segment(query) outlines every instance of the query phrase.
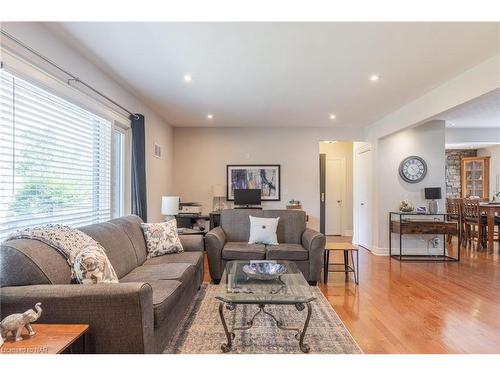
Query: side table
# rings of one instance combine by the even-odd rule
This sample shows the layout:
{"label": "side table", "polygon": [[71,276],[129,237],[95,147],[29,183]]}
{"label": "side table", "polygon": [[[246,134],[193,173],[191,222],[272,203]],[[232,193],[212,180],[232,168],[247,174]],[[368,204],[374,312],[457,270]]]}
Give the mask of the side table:
{"label": "side table", "polygon": [[[85,341],[86,335],[89,329],[89,325],[85,324],[33,324],[32,326],[36,334],[30,337],[25,330],[22,335],[23,340],[19,341],[13,341],[12,337],[7,338],[4,343],[0,348],[0,354],[49,354],[72,353],[78,352],[85,353]],[[80,350],[76,350],[78,345]]]}
{"label": "side table", "polygon": [[[358,285],[359,283],[359,251],[357,246],[351,243],[347,243],[335,242],[327,241],[325,246],[324,261],[324,283],[326,284],[328,281],[328,272],[344,272],[347,278],[349,272],[352,272],[354,275],[355,284]],[[344,263],[330,263],[330,251],[343,251]],[[352,267],[349,263],[349,252],[352,263]],[[356,253],[356,263],[354,262],[354,258],[353,253]],[[341,268],[337,267],[339,266],[344,266]],[[330,267],[334,265],[334,268]]]}

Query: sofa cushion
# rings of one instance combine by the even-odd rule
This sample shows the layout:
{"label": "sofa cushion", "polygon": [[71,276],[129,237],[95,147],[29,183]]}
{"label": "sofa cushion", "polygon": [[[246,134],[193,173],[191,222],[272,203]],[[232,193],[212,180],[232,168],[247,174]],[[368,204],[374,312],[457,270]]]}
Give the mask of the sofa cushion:
{"label": "sofa cushion", "polygon": [[137,260],[138,266],[144,263],[147,257],[147,253],[146,244],[143,232],[140,224],[143,223],[142,219],[134,214],[110,220],[110,222],[116,225],[122,229],[124,233],[128,236],[131,242],[135,252]]}
{"label": "sofa cushion", "polygon": [[181,282],[174,280],[158,280],[156,281],[148,281],[152,288],[153,294],[153,304],[154,326],[156,327],[160,325],[162,321],[169,318],[176,305],[182,297],[182,291]]}
{"label": "sofa cushion", "polygon": [[261,244],[249,244],[246,242],[227,242],[224,247],[222,251],[222,258],[226,260],[258,260],[265,259],[265,245]]}
{"label": "sofa cushion", "polygon": [[277,230],[278,243],[286,243],[299,244],[301,243],[302,235],[306,228],[306,215],[304,211],[298,210],[262,210],[262,217],[269,218],[280,218]]}
{"label": "sofa cushion", "polygon": [[94,224],[78,228],[79,229],[91,237],[103,246],[110,261],[119,279],[138,266],[137,259],[134,248],[129,238],[121,228],[114,224],[109,222],[103,222],[105,223]]}
{"label": "sofa cushion", "polygon": [[[170,264],[165,264],[143,265],[136,268],[120,280],[120,282],[146,282],[158,280],[177,280],[182,282],[188,278],[190,273],[194,272],[194,267],[188,263],[168,263]],[[189,272],[190,268],[192,272]]]}
{"label": "sofa cushion", "polygon": [[274,245],[266,245],[266,259],[275,260],[307,260],[309,255],[308,251],[300,244],[288,244],[284,244]]}
{"label": "sofa cushion", "polygon": [[200,267],[203,262],[203,252],[192,251],[190,252],[186,252],[170,254],[158,257],[147,259],[144,265],[166,264],[175,263],[188,263],[196,267]]}
{"label": "sofa cushion", "polygon": [[262,217],[263,210],[251,209],[228,209],[221,212],[221,226],[225,233],[228,242],[248,242],[250,233],[250,221],[249,216]]}

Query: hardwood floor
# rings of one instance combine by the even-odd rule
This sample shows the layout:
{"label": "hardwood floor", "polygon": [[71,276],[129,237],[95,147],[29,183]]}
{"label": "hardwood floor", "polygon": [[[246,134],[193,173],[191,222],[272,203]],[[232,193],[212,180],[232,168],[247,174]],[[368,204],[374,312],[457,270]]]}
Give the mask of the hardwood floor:
{"label": "hardwood floor", "polygon": [[351,276],[347,284],[343,274],[330,273],[328,285],[321,284],[320,288],[365,353],[500,353],[500,258],[497,249],[492,253],[463,250],[461,263],[402,263],[388,257],[375,256],[367,250],[360,249],[360,284],[356,288]]}
{"label": "hardwood floor", "polygon": [[[360,249],[360,285],[356,287],[351,274],[349,282],[345,282],[344,273],[330,273],[328,285],[318,284],[321,290],[365,353],[500,353],[500,257],[497,249],[492,253],[463,250],[461,263],[404,263],[381,256],[376,256],[367,250]],[[348,238],[336,237],[337,240],[345,242]],[[205,281],[209,281],[207,267]],[[340,261],[332,257],[331,262]]]}

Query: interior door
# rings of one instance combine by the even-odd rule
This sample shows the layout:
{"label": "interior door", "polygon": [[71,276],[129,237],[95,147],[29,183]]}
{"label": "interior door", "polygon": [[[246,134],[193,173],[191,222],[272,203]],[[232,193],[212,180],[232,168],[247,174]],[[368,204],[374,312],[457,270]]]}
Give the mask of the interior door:
{"label": "interior door", "polygon": [[319,162],[320,174],[320,232],[325,234],[325,216],[326,184],[326,154],[320,154]]}
{"label": "interior door", "polygon": [[346,181],[345,158],[327,158],[326,165],[326,235],[342,235],[343,229],[343,207]]}
{"label": "interior door", "polygon": [[371,151],[368,150],[363,152],[358,155],[359,164],[358,173],[358,195],[359,199],[358,220],[358,242],[360,246],[370,249],[371,247],[371,187],[372,183],[371,166]]}

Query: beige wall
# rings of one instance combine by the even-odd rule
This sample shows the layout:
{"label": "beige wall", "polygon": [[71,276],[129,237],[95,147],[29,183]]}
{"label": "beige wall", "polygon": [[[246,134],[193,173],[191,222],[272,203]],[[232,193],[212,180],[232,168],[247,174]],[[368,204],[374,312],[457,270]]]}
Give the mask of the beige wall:
{"label": "beige wall", "polygon": [[[343,205],[343,217],[342,230],[344,235],[352,235],[353,227],[353,142],[338,142],[332,143],[320,142],[319,152],[326,154],[326,157],[340,157],[345,159],[346,165],[346,175],[345,198]],[[330,204],[327,200],[326,205]],[[332,205],[337,203],[331,202]]]}
{"label": "beige wall", "polygon": [[318,147],[319,141],[328,139],[353,140],[361,137],[356,131],[331,128],[290,128],[284,129],[271,128],[174,128],[174,191],[180,195],[182,201],[193,201],[201,203],[205,214],[212,209],[211,185],[216,184],[226,185],[226,164],[281,164],[281,202],[264,202],[264,208],[284,208],[290,199],[296,199],[302,201],[304,210],[310,215],[309,227],[319,229],[319,156]]}

